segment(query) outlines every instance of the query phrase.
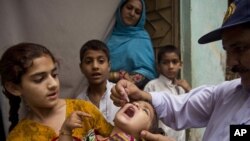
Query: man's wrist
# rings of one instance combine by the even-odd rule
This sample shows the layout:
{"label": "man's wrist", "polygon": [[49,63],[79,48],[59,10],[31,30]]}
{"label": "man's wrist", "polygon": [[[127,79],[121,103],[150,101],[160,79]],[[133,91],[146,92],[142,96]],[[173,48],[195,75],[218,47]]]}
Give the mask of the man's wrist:
{"label": "man's wrist", "polygon": [[141,89],[141,93],[142,99],[147,101],[151,103],[152,103],[152,96],[148,93],[142,90]]}

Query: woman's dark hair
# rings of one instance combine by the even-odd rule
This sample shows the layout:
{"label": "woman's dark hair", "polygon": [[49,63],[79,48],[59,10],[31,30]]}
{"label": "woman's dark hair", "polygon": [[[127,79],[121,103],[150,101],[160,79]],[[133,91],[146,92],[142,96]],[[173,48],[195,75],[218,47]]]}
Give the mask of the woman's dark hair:
{"label": "woman's dark hair", "polygon": [[[127,4],[129,0],[123,0],[125,1],[121,4],[120,9],[121,10],[123,9],[121,8],[123,8],[125,4]],[[121,12],[122,11],[120,11],[120,12]]]}
{"label": "woman's dark hair", "polygon": [[103,42],[99,40],[97,40],[93,39],[95,40],[90,40],[88,41],[81,47],[80,52],[80,62],[81,62],[86,52],[87,51],[89,50],[102,51],[105,53],[108,59],[109,62],[110,59],[109,50],[106,44]]}
{"label": "woman's dark hair", "polygon": [[9,82],[17,85],[21,84],[21,78],[33,64],[33,60],[44,55],[48,55],[52,58],[53,62],[57,62],[56,61],[54,57],[50,51],[45,47],[41,45],[33,43],[19,43],[21,44],[14,45],[8,48],[4,53],[1,58],[0,63],[0,73],[1,83],[3,87],[2,93],[9,99],[10,108],[9,115],[9,120],[11,123],[9,130],[10,131],[15,127],[19,120],[18,115],[18,110],[20,106],[21,98],[18,96],[16,96],[11,93],[5,88],[5,84]]}

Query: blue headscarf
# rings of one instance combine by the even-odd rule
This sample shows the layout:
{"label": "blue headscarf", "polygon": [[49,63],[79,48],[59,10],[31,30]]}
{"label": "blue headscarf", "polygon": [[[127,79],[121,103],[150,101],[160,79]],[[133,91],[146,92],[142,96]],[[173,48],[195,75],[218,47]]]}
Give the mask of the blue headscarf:
{"label": "blue headscarf", "polygon": [[134,72],[139,73],[143,75],[150,80],[156,77],[154,54],[154,53],[150,37],[146,30],[144,28],[146,17],[145,4],[143,0],[141,0],[143,8],[142,11],[141,16],[138,22],[135,26],[127,26],[123,23],[121,15],[121,8],[126,0],[122,0],[119,7],[116,12],[116,22],[112,33],[107,43],[108,49],[109,47],[111,62],[111,71],[117,71],[124,70],[128,72]]}

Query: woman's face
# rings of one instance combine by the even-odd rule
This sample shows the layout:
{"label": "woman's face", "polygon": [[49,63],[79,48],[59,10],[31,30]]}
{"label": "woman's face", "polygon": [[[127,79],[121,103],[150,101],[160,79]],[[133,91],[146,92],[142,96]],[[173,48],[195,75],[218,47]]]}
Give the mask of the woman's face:
{"label": "woman's face", "polygon": [[22,77],[21,84],[18,88],[17,90],[19,94],[32,109],[37,108],[50,108],[57,104],[59,95],[59,83],[57,71],[57,67],[49,55],[44,55],[33,60],[33,64],[32,65]]}
{"label": "woman's face", "polygon": [[141,16],[142,10],[142,4],[140,0],[128,0],[124,6],[122,7],[121,12],[121,16],[124,23],[125,24],[128,26],[135,26],[138,22]]}

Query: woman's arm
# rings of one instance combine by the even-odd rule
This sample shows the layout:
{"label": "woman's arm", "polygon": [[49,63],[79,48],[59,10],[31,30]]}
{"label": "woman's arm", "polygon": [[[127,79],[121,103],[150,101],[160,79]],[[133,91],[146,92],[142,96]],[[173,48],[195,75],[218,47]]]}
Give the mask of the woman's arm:
{"label": "woman's arm", "polygon": [[148,79],[143,75],[139,73],[135,72],[127,73],[129,72],[124,71],[121,71],[117,72],[110,72],[109,75],[109,79],[111,82],[115,82],[115,83],[122,79],[128,80],[129,81],[133,83],[138,87],[141,89],[143,89],[146,84],[148,83],[149,79]]}

